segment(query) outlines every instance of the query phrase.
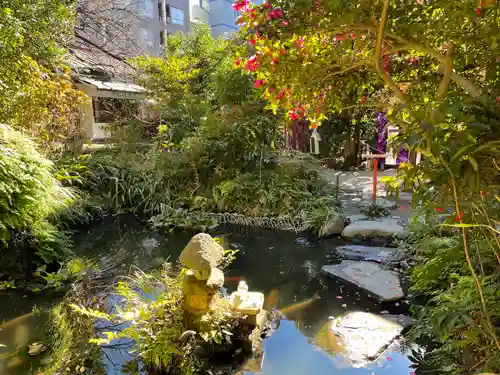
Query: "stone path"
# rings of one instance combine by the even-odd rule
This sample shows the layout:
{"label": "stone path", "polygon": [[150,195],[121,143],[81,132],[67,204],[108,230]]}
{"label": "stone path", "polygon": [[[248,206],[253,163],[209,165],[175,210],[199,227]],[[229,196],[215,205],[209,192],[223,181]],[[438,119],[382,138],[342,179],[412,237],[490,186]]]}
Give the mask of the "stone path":
{"label": "stone path", "polygon": [[[340,187],[340,198],[342,202],[345,216],[357,215],[361,213],[360,209],[364,202],[371,202],[373,183],[373,171],[336,171],[324,168],[319,171],[323,178],[333,184],[336,184],[337,176],[339,177]],[[400,218],[401,222],[407,223],[409,216],[409,204],[411,200],[411,193],[400,192],[399,202],[400,208],[389,208],[390,215]],[[387,176],[392,177],[396,176],[396,171],[393,169],[385,171],[378,171],[377,196],[380,202],[385,202],[386,194],[385,187],[385,183],[379,181],[380,177]],[[389,198],[388,201],[395,201]]]}
{"label": "stone path", "polygon": [[[320,172],[325,179],[333,184],[337,183],[337,177],[340,184],[340,198],[348,224],[343,230],[341,236],[347,239],[383,239],[385,243],[392,243],[394,238],[404,236],[410,213],[411,194],[401,192],[399,201],[397,203],[394,198],[386,196],[385,183],[378,181],[377,186],[377,206],[381,206],[388,210],[390,216],[371,219],[362,212],[363,208],[372,203],[373,171],[343,172],[324,169]],[[343,280],[344,282],[354,284],[377,300],[384,302],[398,300],[404,298],[399,275],[390,268],[405,259],[405,254],[400,250],[390,247],[381,247],[349,245],[337,247],[336,252],[339,257],[347,259],[336,265],[326,265],[322,268],[322,272],[332,277]],[[388,176],[395,176],[396,170],[380,171],[377,177]]]}
{"label": "stone path", "polygon": [[370,261],[384,264],[388,263],[396,263],[406,258],[406,255],[402,249],[382,247],[367,246],[355,245],[338,246],[336,250],[337,255],[343,258],[351,260],[355,260]]}
{"label": "stone path", "polygon": [[411,325],[411,318],[399,315],[392,315],[378,316],[374,314],[363,312],[353,312],[347,314],[343,317],[331,320],[329,323],[329,331],[333,333],[348,355],[351,364],[355,367],[364,367],[368,362],[376,359],[407,327]]}
{"label": "stone path", "polygon": [[[401,192],[397,203],[394,198],[386,196],[385,183],[378,181],[377,186],[376,205],[385,208],[389,213],[389,217],[371,218],[361,211],[366,206],[372,204],[373,171],[343,172],[324,169],[320,172],[324,179],[333,184],[339,182],[340,198],[347,224],[340,235],[346,239],[383,239],[383,243],[393,243],[394,238],[404,236],[410,214],[411,194]],[[393,268],[407,257],[403,250],[393,247],[380,247],[349,244],[337,247],[335,253],[342,260],[340,264],[325,265],[320,269],[325,275],[356,286],[370,297],[382,302],[396,302],[405,297],[399,274]],[[347,355],[353,363],[361,365],[378,357],[401,333],[405,327],[411,324],[411,319],[400,315],[394,322],[386,316],[382,316],[360,312],[354,312],[333,320],[328,330],[335,335],[338,341],[347,351]],[[378,177],[387,176],[395,176],[395,170],[378,172]]]}
{"label": "stone path", "polygon": [[398,275],[394,272],[386,269],[381,265],[373,262],[363,261],[344,260],[340,264],[324,266],[321,269],[322,272],[332,277],[337,278],[354,285],[365,291],[369,295],[382,302],[396,301],[405,298]]}

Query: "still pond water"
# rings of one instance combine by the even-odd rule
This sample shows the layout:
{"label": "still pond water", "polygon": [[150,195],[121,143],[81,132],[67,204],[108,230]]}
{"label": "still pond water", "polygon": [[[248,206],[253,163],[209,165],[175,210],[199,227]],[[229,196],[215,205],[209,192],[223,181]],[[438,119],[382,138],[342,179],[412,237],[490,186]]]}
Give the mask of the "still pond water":
{"label": "still pond water", "polygon": [[[323,276],[319,271],[322,265],[338,262],[331,254],[335,247],[342,244],[340,239],[313,240],[290,233],[258,229],[225,227],[212,235],[224,236],[230,247],[240,249],[236,259],[226,272],[226,287],[230,293],[236,288],[238,279],[244,276],[251,290],[263,292],[267,296],[271,293],[278,296],[276,308],[283,308],[309,300],[305,307],[292,310],[280,323],[277,329],[263,343],[264,356],[260,370],[242,371],[237,374],[284,375],[330,375],[334,374],[351,375],[408,375],[413,373],[412,364],[400,346],[393,346],[377,360],[359,368],[353,367],[342,354],[331,355],[314,344],[314,337],[327,322],[329,317],[342,315],[347,312],[366,311],[376,313],[386,310],[393,314],[404,313],[407,305],[403,303],[380,305],[360,292]],[[132,265],[145,270],[159,267],[165,260],[175,261],[192,235],[187,233],[168,235],[151,230],[132,217],[112,217],[88,230],[74,236],[76,254],[99,259],[104,255],[109,259],[120,259],[125,274]],[[51,302],[43,300],[42,294],[33,298],[5,297],[0,299],[1,308],[0,319],[8,320],[29,312],[33,305],[42,306]],[[103,358],[108,370],[108,375],[122,375],[121,366],[131,357],[125,349],[119,350],[107,350]]]}

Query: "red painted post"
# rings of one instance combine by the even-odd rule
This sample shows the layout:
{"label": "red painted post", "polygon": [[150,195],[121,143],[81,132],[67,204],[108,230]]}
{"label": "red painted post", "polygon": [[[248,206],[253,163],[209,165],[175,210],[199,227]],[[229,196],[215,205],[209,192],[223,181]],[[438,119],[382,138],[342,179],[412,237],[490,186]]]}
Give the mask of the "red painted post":
{"label": "red painted post", "polygon": [[377,175],[378,163],[378,159],[375,157],[373,160],[373,166],[374,170],[373,175],[373,182],[372,199],[374,205],[376,202],[377,184]]}

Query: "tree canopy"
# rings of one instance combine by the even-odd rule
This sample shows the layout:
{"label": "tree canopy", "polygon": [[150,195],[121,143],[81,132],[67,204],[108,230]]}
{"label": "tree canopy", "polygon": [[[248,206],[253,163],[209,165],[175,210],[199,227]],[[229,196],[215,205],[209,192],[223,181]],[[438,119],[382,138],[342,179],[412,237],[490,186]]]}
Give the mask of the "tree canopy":
{"label": "tree canopy", "polygon": [[76,108],[84,98],[83,94],[73,89],[68,68],[64,65],[64,57],[72,37],[75,18],[72,2],[31,0],[27,1],[7,0],[2,2],[0,10],[0,122],[5,122],[25,131],[31,136],[35,136],[46,146],[61,139],[74,131],[70,124],[74,121]]}
{"label": "tree canopy", "polygon": [[237,0],[232,7],[243,13],[238,21],[249,46],[235,56],[235,65],[253,77],[255,86],[275,111],[283,107],[289,120],[308,119],[313,127],[319,126],[331,112],[340,112],[350,107],[372,107],[387,111],[390,122],[399,125],[401,133],[397,140],[412,150],[420,151],[425,157],[419,165],[404,165],[399,169],[405,172],[405,186],[412,190],[416,211],[424,215],[445,213],[442,226],[455,227],[456,241],[450,246],[429,229],[416,244],[417,266],[412,276],[413,291],[428,296],[429,300],[414,307],[418,321],[415,332],[428,340],[439,342],[437,349],[428,351],[427,358],[444,373],[468,373],[472,366],[475,371],[498,372],[500,345],[498,323],[499,296],[496,291],[500,277],[498,271],[499,253],[498,228],[493,224],[499,222],[498,172],[500,117],[500,53],[499,49],[500,7],[497,1],[400,0],[298,0],[286,2],[273,0],[255,6],[246,0]]}
{"label": "tree canopy", "polygon": [[286,107],[290,119],[306,117],[314,123],[322,121],[326,112],[340,110],[345,106],[345,93],[356,92],[358,105],[379,105],[373,96],[376,85],[383,82],[397,98],[401,121],[407,121],[409,117],[420,120],[426,118],[434,108],[443,104],[446,94],[453,96],[467,94],[484,104],[493,103],[496,97],[498,58],[498,11],[496,3],[489,0],[478,5],[476,1],[463,2],[406,0],[397,2],[366,0],[353,1],[333,0],[299,0],[291,2],[270,1],[258,6],[242,1],[235,2],[235,9],[242,11],[242,15],[238,21],[255,54],[248,58],[243,56],[235,61],[237,65],[252,73],[256,83],[273,108]]}

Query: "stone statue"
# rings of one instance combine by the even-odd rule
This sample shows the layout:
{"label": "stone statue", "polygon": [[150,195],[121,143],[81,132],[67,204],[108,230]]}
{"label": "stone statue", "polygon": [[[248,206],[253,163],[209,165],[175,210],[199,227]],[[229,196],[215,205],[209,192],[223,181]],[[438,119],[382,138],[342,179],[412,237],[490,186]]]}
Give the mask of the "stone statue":
{"label": "stone statue", "polygon": [[261,341],[260,335],[267,321],[267,312],[263,309],[264,295],[259,292],[249,292],[245,282],[241,281],[236,292],[233,292],[229,298],[221,298],[214,301],[214,296],[218,293],[224,282],[224,275],[222,270],[218,267],[224,259],[224,249],[209,234],[201,233],[192,237],[182,252],[179,259],[182,265],[187,268],[183,281],[183,297],[186,329],[197,330],[202,329],[200,317],[209,310],[221,309],[228,309],[241,315],[241,325],[238,329],[240,334],[245,333],[243,341],[255,352],[260,346]]}
{"label": "stone statue", "polygon": [[213,298],[218,291],[224,284],[224,278],[223,271],[217,268],[222,261],[224,256],[224,249],[209,234],[201,233],[194,236],[183,250],[179,258],[182,265],[188,269],[183,282],[184,307],[188,321],[188,326],[192,326],[195,319],[209,309]]}

